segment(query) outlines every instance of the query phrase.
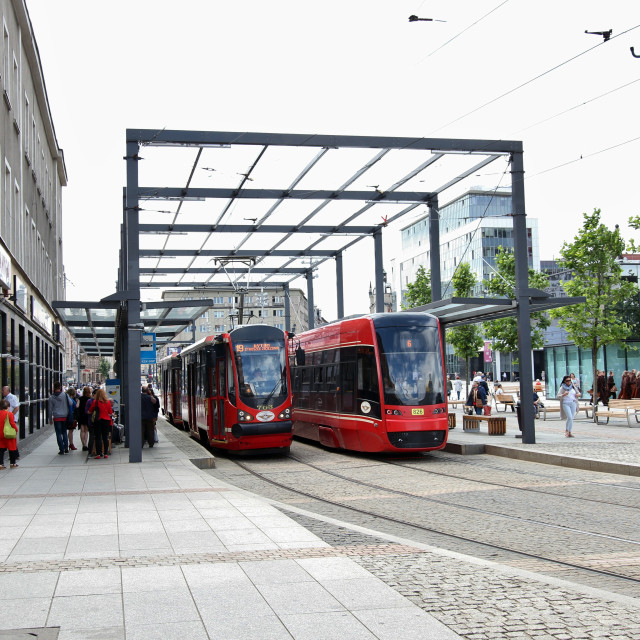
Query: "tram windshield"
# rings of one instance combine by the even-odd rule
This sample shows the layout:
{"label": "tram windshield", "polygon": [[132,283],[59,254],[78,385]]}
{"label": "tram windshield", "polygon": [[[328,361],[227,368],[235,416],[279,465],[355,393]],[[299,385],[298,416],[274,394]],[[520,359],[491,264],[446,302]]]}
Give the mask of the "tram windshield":
{"label": "tram windshield", "polygon": [[238,376],[239,397],[244,403],[253,408],[262,409],[270,409],[278,406],[284,402],[288,394],[286,368],[286,351],[284,341],[263,341],[259,343],[252,341],[238,341],[233,344],[233,348]]}
{"label": "tram windshield", "polygon": [[376,331],[380,356],[382,377],[384,389],[384,400],[386,404],[410,406],[440,404],[445,402],[445,391],[439,332],[436,327],[416,326],[389,326],[387,327],[376,327]]}

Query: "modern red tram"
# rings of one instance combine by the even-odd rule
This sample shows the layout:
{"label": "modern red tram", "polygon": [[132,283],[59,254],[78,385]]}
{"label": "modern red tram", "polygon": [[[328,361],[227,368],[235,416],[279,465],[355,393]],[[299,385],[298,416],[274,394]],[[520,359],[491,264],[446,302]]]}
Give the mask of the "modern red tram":
{"label": "modern red tram", "polygon": [[175,353],[159,361],[160,384],[161,406],[163,414],[174,426],[182,427],[183,425],[181,410],[182,367],[182,361],[179,354]]}
{"label": "modern red tram", "polygon": [[[291,404],[290,383],[284,331],[265,325],[247,325],[238,327],[227,333],[209,337],[183,350],[180,356],[180,369],[178,373],[169,357],[162,362],[164,404],[170,421],[188,430],[192,436],[212,446],[238,452],[251,450],[272,451],[285,451],[289,449],[292,439]],[[178,388],[171,386],[168,393],[164,395],[164,387],[167,377],[179,384]],[[179,414],[176,402],[179,393]]]}
{"label": "modern red tram", "polygon": [[289,343],[293,388],[293,413],[294,435],[318,441],[329,447],[368,452],[404,452],[440,449],[445,446],[448,432],[445,377],[439,321],[433,316],[422,313],[401,312],[371,315],[340,321],[296,335]]}

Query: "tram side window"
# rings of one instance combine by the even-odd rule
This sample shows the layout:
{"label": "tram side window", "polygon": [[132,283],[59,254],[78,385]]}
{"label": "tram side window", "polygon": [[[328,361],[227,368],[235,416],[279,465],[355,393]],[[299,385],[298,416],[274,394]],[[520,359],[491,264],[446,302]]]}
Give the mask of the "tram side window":
{"label": "tram side window", "polygon": [[223,398],[226,394],[226,363],[224,359],[220,359],[218,362],[219,371],[218,384],[218,395]]}
{"label": "tram side window", "polygon": [[360,347],[358,351],[358,398],[379,402],[380,398],[378,382],[377,367],[373,347]]}
{"label": "tram side window", "polygon": [[229,399],[234,405],[236,401],[236,394],[234,374],[232,363],[230,361],[230,355],[231,354],[227,353],[226,360],[227,380],[227,384],[229,396]]}

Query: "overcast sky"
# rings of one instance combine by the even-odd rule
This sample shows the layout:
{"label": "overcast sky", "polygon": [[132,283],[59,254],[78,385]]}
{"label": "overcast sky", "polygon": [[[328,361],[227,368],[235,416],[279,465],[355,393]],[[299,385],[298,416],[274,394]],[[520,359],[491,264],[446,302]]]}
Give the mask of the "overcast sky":
{"label": "overcast sky", "polygon": [[[637,1],[528,0],[326,0],[314,4],[296,1],[118,0],[100,4],[81,0],[27,0],[43,67],[57,138],[64,152],[70,184],[63,190],[64,248],[69,300],[95,300],[115,291],[125,169],[125,129],[152,128],[523,140],[527,215],[539,219],[541,259],[557,257],[563,242],[571,240],[581,225],[583,212],[601,207],[605,224],[619,224],[628,238],[627,218],[637,214],[640,167],[640,61],[629,53],[632,45],[640,55],[640,14]],[[374,273],[361,268],[362,250],[344,258],[348,281],[345,314],[367,312],[367,290]],[[326,268],[316,282],[316,301],[327,318],[335,318],[334,271]],[[398,246],[398,231],[389,229],[385,238],[385,261]],[[499,178],[499,174],[479,177],[478,184],[491,188]],[[411,13],[447,22],[408,22]],[[610,41],[584,32],[613,29]]]}

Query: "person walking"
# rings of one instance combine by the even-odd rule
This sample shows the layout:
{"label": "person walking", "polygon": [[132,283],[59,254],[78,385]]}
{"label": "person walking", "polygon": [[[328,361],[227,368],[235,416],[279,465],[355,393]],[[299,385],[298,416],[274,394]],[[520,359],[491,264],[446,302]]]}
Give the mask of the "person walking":
{"label": "person walking", "polygon": [[92,389],[90,387],[90,396],[85,405],[85,413],[87,417],[88,439],[88,456],[91,457],[95,455],[95,450],[96,426],[92,418],[92,412],[95,401],[95,397],[97,393],[97,389]]}
{"label": "person walking", "polygon": [[616,392],[618,391],[617,387],[615,383],[614,375],[612,370],[610,370],[607,380],[608,398],[611,399],[616,399]]}
{"label": "person walking", "polygon": [[456,375],[456,378],[453,384],[455,392],[456,392],[457,396],[457,400],[461,400],[460,399],[462,388],[462,381],[458,375]]}
{"label": "person walking", "polygon": [[[10,468],[18,468],[17,457],[18,452],[17,447],[17,435],[18,429],[14,418],[14,414],[11,410],[9,401],[5,398],[0,401],[0,470],[5,470],[4,461],[5,450],[9,451]],[[5,423],[8,419],[9,430],[13,429],[15,433],[14,437],[5,437],[4,433],[5,429]]]}
{"label": "person walking", "polygon": [[141,418],[142,440],[142,447],[146,439],[150,449],[154,446],[154,422],[158,415],[157,410],[159,406],[157,398],[149,392],[147,386],[141,388]]}
{"label": "person walking", "polygon": [[113,409],[105,390],[99,387],[96,392],[94,401],[91,407],[93,426],[95,434],[95,440],[96,454],[94,459],[108,458],[109,452],[109,437],[111,433],[113,425],[112,417]]}
{"label": "person walking", "polygon": [[[10,406],[9,409],[13,414],[14,420],[17,426],[18,424],[18,415],[20,407],[20,402],[16,395],[12,394],[9,386],[2,386],[2,397],[8,401]],[[20,458],[19,450],[16,448],[16,459]]]}
{"label": "person walking", "polygon": [[77,449],[73,442],[73,438],[74,432],[77,426],[77,394],[75,388],[70,387],[67,392],[70,402],[68,422],[68,435],[69,449],[73,451]]}
{"label": "person walking", "polygon": [[59,451],[59,455],[69,454],[68,434],[67,424],[69,413],[69,399],[66,393],[62,391],[62,384],[58,381],[54,383],[52,395],[48,398],[48,422],[54,424]]}
{"label": "person walking", "polygon": [[78,424],[80,431],[80,437],[82,445],[82,451],[88,451],[88,440],[89,436],[88,421],[89,417],[86,410],[87,408],[87,404],[91,399],[91,387],[85,386],[83,389],[82,395],[79,399],[78,406]]}
{"label": "person walking", "polygon": [[558,391],[557,396],[561,403],[561,414],[566,420],[565,437],[574,437],[572,433],[573,422],[577,409],[577,399],[579,395],[572,383],[569,375],[566,375],[563,379],[560,387]]}

